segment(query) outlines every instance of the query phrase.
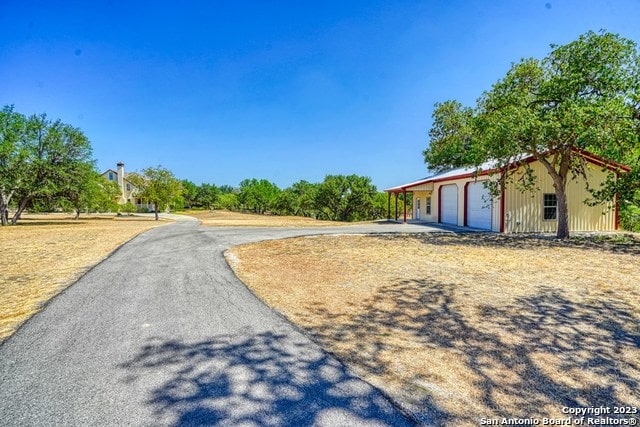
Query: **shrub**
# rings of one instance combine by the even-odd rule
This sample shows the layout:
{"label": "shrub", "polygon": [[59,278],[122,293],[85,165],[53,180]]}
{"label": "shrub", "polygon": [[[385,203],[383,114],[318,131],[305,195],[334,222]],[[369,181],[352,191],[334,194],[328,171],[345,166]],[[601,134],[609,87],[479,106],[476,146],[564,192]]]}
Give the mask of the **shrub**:
{"label": "shrub", "polygon": [[640,207],[633,205],[628,205],[621,209],[619,218],[620,220],[620,228],[629,231],[636,232],[640,232]]}
{"label": "shrub", "polygon": [[127,202],[127,203],[121,206],[120,210],[123,212],[128,213],[132,213],[137,211],[137,209],[135,205],[130,202]]}

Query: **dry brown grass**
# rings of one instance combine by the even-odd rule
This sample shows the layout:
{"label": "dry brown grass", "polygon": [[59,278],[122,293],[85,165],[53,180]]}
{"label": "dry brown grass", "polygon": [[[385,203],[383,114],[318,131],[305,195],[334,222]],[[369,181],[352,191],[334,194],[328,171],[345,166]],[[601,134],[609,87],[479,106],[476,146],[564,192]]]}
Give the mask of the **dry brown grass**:
{"label": "dry brown grass", "polygon": [[491,235],[329,236],[270,241],[236,247],[226,255],[239,277],[264,300],[304,329],[366,379],[379,386],[420,417],[430,417],[447,426],[478,425],[482,417],[567,417],[561,413],[562,406],[640,406],[640,239],[627,244],[578,242],[563,243],[538,238]]}
{"label": "dry brown grass", "polygon": [[189,211],[185,214],[199,219],[204,226],[228,226],[251,227],[296,227],[300,228],[309,227],[331,227],[347,225],[353,225],[354,223],[318,220],[311,218],[292,216],[280,216],[255,214],[215,210],[217,211]]}
{"label": "dry brown grass", "polygon": [[0,291],[2,295],[0,302],[0,343],[14,333],[17,327],[38,311],[47,301],[76,280],[91,267],[102,260],[115,249],[141,232],[166,223],[162,221],[157,222],[149,218],[129,217],[118,217],[102,215],[81,216],[79,220],[73,220],[71,216],[62,214],[49,214],[47,215],[23,215],[23,219],[15,226],[0,227],[0,247],[2,251],[0,258]]}

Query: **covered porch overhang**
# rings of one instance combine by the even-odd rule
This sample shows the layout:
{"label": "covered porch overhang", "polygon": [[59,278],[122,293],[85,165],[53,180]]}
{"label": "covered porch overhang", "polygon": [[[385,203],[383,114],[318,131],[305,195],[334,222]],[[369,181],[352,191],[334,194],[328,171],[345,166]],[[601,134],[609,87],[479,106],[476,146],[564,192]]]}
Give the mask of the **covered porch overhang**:
{"label": "covered porch overhang", "polygon": [[403,223],[407,224],[407,195],[412,194],[416,191],[433,191],[433,182],[418,181],[418,182],[411,183],[401,186],[391,188],[383,190],[388,193],[388,208],[387,219],[391,221],[391,200],[392,194],[395,198],[395,215],[394,220],[398,221],[399,214],[398,209],[398,200],[401,193],[403,196]]}

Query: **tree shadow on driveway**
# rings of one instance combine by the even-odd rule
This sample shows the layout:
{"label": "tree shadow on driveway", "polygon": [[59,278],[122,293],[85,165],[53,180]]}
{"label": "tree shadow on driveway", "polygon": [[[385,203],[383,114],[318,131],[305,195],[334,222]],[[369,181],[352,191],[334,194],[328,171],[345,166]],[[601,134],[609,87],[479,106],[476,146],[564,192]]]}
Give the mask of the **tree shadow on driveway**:
{"label": "tree shadow on driveway", "polygon": [[253,333],[249,332],[233,335],[222,335],[198,342],[187,342],[179,340],[155,338],[141,348],[137,355],[120,367],[127,372],[127,383],[149,383],[151,390],[146,401],[161,425],[253,425],[276,426],[339,425],[411,425],[376,389],[349,374],[342,365],[302,337],[271,332]]}

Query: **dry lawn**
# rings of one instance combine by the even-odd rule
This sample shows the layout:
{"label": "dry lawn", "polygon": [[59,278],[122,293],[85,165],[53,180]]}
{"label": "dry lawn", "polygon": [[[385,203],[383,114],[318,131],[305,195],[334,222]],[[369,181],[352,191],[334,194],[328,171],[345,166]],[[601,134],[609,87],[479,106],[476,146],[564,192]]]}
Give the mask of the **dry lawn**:
{"label": "dry lawn", "polygon": [[218,210],[214,211],[186,211],[185,214],[192,216],[200,220],[203,226],[227,226],[250,227],[297,227],[301,228],[312,227],[331,227],[347,225],[352,225],[355,223],[350,223],[318,220],[311,218],[292,216],[283,216],[265,215]]}
{"label": "dry lawn", "polygon": [[102,215],[81,216],[79,220],[73,220],[70,216],[62,214],[50,214],[46,215],[24,215],[22,220],[15,226],[0,227],[0,246],[2,253],[0,260],[0,343],[10,336],[21,324],[38,311],[47,301],[76,280],[91,267],[102,260],[115,249],[141,232],[166,223],[162,221],[157,222],[149,218],[129,217],[118,217]]}
{"label": "dry lawn", "polygon": [[418,418],[446,426],[479,425],[482,417],[564,417],[562,407],[640,405],[640,240],[631,237],[626,243],[575,240],[567,243],[532,237],[469,234],[465,235],[323,236],[270,241],[235,247],[226,256],[240,278],[269,305],[284,314],[363,377],[390,394]]}

